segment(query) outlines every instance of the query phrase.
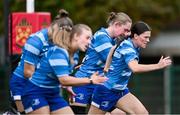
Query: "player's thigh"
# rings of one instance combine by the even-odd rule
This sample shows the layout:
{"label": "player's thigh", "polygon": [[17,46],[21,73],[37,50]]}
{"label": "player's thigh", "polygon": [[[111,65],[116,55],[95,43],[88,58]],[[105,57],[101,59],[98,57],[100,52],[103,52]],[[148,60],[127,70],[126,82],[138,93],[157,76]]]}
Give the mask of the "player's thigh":
{"label": "player's thigh", "polygon": [[15,105],[16,103],[17,110],[21,112],[24,111],[24,107],[21,100],[15,100]]}
{"label": "player's thigh", "polygon": [[91,105],[89,111],[88,110],[88,115],[101,114],[105,114],[106,112],[101,110],[93,105]]}
{"label": "player's thigh", "polygon": [[146,109],[142,103],[137,99],[139,98],[136,98],[133,94],[129,93],[127,94],[118,100],[118,101],[116,105],[117,107],[128,113],[134,113],[132,114],[136,113],[141,114],[146,114],[148,113]]}
{"label": "player's thigh", "polygon": [[45,115],[50,114],[50,111],[49,106],[44,106],[40,108],[33,111],[27,114],[47,114]]}
{"label": "player's thigh", "polygon": [[110,111],[110,115],[125,115],[127,114],[123,111],[117,108],[115,109],[111,112]]}
{"label": "player's thigh", "polygon": [[61,108],[57,110],[51,112],[51,114],[58,114],[56,115],[60,114],[64,114],[73,115],[74,114],[72,110],[69,106],[67,106],[62,108]]}

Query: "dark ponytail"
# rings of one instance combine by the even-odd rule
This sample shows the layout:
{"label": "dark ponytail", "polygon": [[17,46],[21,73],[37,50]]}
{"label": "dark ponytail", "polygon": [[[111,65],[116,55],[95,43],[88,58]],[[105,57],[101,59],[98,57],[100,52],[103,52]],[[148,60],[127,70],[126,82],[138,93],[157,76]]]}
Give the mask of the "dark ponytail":
{"label": "dark ponytail", "polygon": [[69,16],[69,14],[66,10],[62,9],[60,9],[58,13],[59,13],[55,18],[55,20],[57,20],[61,18],[64,18]]}

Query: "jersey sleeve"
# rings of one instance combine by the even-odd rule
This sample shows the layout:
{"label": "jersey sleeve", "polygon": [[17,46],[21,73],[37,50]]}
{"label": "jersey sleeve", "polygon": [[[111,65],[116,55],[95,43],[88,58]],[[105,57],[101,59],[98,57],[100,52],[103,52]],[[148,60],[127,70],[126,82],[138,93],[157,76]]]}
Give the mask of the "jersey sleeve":
{"label": "jersey sleeve", "polygon": [[39,38],[40,37],[34,36],[33,37],[29,37],[29,38],[25,44],[24,47],[24,52],[26,52],[22,55],[24,55],[24,60],[25,62],[30,64],[32,65],[36,65],[38,62],[40,57],[40,53],[43,47],[43,43],[42,42]]}
{"label": "jersey sleeve", "polygon": [[59,77],[63,76],[68,75],[70,74],[70,70],[69,59],[67,55],[67,53],[62,50],[58,49],[56,49],[52,54],[49,59],[49,63],[53,70],[56,76]]}
{"label": "jersey sleeve", "polygon": [[138,62],[138,56],[136,52],[133,48],[129,47],[125,47],[127,48],[123,48],[121,51],[121,55],[122,54],[124,59],[127,65],[130,61],[134,60],[137,60]]}
{"label": "jersey sleeve", "polygon": [[103,61],[106,61],[108,54],[112,46],[112,44],[110,40],[110,38],[109,38],[105,35],[98,35],[100,36],[96,36],[95,43],[94,41],[93,46],[96,52],[101,56]]}

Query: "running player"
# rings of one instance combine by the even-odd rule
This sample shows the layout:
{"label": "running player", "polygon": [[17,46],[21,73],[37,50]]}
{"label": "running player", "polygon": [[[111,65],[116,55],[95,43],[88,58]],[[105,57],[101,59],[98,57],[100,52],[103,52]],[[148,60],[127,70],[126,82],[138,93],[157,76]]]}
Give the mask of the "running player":
{"label": "running player", "polygon": [[[15,102],[17,109],[20,113],[24,113],[24,109],[21,100],[21,96],[23,93],[24,86],[28,78],[31,77],[40,59],[49,48],[51,45],[50,41],[54,38],[59,30],[60,29],[58,28],[64,26],[68,26],[72,27],[73,25],[73,24],[72,20],[68,17],[68,13],[66,10],[62,9],[58,11],[60,12],[59,13],[51,24],[50,27],[43,29],[29,36],[24,46],[22,54],[21,59],[18,65],[14,71],[10,80],[10,89],[12,96],[12,97]],[[58,24],[60,26],[58,27],[56,26],[54,26]]]}
{"label": "running player", "polygon": [[109,78],[107,82],[106,82],[102,85],[98,85],[95,90],[93,96],[92,102],[90,107],[89,114],[104,114],[108,111],[112,110],[116,107],[120,109],[129,114],[148,114],[148,112],[144,106],[134,95],[130,93],[127,86],[131,75],[133,73],[138,73],[151,71],[160,69],[164,68],[172,64],[170,57],[167,57],[163,58],[163,56],[162,56],[157,64],[139,64],[139,58],[140,48],[146,48],[147,44],[149,41],[151,34],[151,29],[148,24],[145,23],[141,21],[139,21],[132,26],[131,31],[131,36],[126,40],[125,40],[118,46],[113,55],[112,62],[109,70],[107,74],[108,79]]}
{"label": "running player", "polygon": [[24,89],[24,94],[22,100],[23,104],[25,108],[25,112],[29,114],[73,114],[73,112],[66,101],[59,95],[60,90],[59,87],[61,85],[66,86],[70,86],[88,84],[99,84],[107,80],[107,78],[98,76],[98,74],[96,71],[92,76],[91,74],[91,78],[76,78],[72,76],[70,76],[72,69],[72,65],[74,65],[74,61],[73,57],[75,53],[79,50],[83,51],[87,51],[86,50],[91,41],[92,32],[89,26],[82,24],[78,24],[74,26],[73,27],[71,31],[71,27],[65,26],[61,27],[59,33],[58,31],[56,38],[51,42],[55,45],[49,49],[41,59],[40,62],[39,66],[35,71],[35,72],[32,76],[29,81],[26,82],[26,85]]}
{"label": "running player", "polygon": [[[130,34],[130,30],[132,22],[132,21],[128,15],[122,12],[117,12],[119,13],[113,12],[111,12],[107,20],[108,27],[106,28],[103,27],[95,33],[91,41],[90,47],[89,47],[87,51],[84,59],[82,64],[80,68],[75,75],[78,78],[86,77],[90,77],[94,72],[98,71],[100,73],[98,74],[103,74],[104,65],[106,61],[108,54],[112,46],[115,45],[116,38],[120,36],[129,36]],[[85,114],[86,112],[87,106],[90,105],[93,92],[96,85],[90,84],[86,85],[73,87],[73,91],[75,92],[76,96],[72,98],[71,106],[76,114]]]}

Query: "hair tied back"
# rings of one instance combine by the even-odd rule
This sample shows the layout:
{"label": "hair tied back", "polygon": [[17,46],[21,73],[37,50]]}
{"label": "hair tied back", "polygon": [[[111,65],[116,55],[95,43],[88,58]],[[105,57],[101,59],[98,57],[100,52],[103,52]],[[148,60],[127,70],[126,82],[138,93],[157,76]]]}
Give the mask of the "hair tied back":
{"label": "hair tied back", "polygon": [[60,9],[59,12],[59,14],[60,18],[64,17],[68,17],[69,13],[65,10],[64,9]]}
{"label": "hair tied back", "polygon": [[111,20],[115,18],[116,14],[115,12],[111,12],[110,15],[109,19],[110,17],[110,21]]}

